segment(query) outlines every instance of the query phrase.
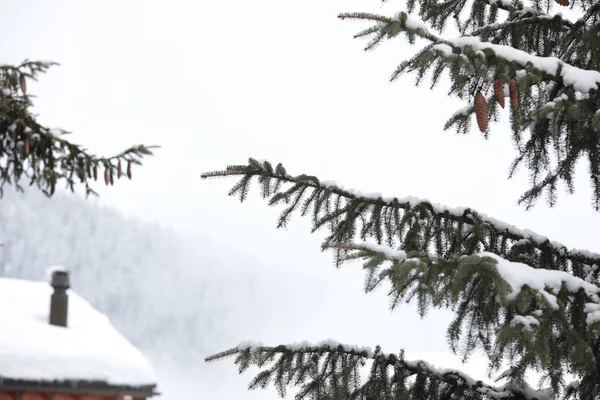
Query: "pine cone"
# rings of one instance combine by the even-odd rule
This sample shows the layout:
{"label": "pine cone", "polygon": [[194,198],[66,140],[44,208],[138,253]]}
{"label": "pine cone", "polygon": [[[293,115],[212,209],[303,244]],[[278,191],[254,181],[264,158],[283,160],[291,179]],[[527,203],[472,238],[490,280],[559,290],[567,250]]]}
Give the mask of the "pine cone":
{"label": "pine cone", "polygon": [[24,151],[25,157],[28,157],[30,153],[30,142],[28,137],[26,137],[24,141]]}
{"label": "pine cone", "polygon": [[93,175],[94,181],[97,181],[97,174],[98,176],[97,171],[98,173],[97,168],[97,164],[95,164],[93,168]]}
{"label": "pine cone", "polygon": [[495,80],[494,85],[494,92],[496,100],[502,108],[506,108],[505,107],[504,84],[499,80]]}
{"label": "pine cone", "polygon": [[569,6],[569,0],[555,0],[556,3],[562,6]]}
{"label": "pine cone", "polygon": [[106,167],[104,173],[104,177],[105,185],[109,185],[109,181],[110,179],[109,175],[109,171],[108,167]]}
{"label": "pine cone", "polygon": [[120,179],[122,175],[122,171],[121,160],[118,160],[117,171],[117,178]]}
{"label": "pine cone", "polygon": [[128,161],[127,168],[127,175],[130,180],[132,177],[131,163],[132,162]]}
{"label": "pine cone", "polygon": [[488,128],[488,105],[486,100],[479,90],[475,96],[474,104],[477,123],[479,128],[482,133],[486,132]]}
{"label": "pine cone", "polygon": [[509,85],[509,91],[512,108],[517,111],[519,107],[519,89],[516,80],[512,80]]}
{"label": "pine cone", "polygon": [[23,94],[26,94],[26,80],[24,75],[22,74],[20,74],[19,79],[20,86]]}

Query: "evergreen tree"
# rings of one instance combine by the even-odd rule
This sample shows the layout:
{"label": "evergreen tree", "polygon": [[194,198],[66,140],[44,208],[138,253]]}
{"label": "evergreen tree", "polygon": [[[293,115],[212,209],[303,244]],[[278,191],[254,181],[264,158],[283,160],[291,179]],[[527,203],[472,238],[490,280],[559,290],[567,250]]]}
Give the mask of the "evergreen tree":
{"label": "evergreen tree", "polygon": [[34,79],[56,63],[26,60],[18,66],[0,65],[0,198],[5,184],[14,184],[19,190],[22,177],[28,179],[30,184],[39,188],[48,196],[53,196],[58,181],[64,181],[70,190],[74,192],[77,181],[85,186],[87,196],[95,193],[91,185],[92,179],[97,181],[99,172],[106,185],[113,185],[115,177],[119,178],[123,175],[132,176],[132,164],[140,164],[143,157],[152,154],[152,146],[137,145],[111,157],[100,157],[90,153],[82,147],[67,140],[64,136],[69,132],[59,129],[52,129],[37,123],[36,116],[31,113],[32,97],[27,91],[27,81]]}
{"label": "evergreen tree", "polygon": [[[364,260],[367,293],[386,281],[391,284],[392,308],[404,302],[415,303],[422,317],[431,308],[447,308],[456,314],[446,333],[451,350],[467,358],[475,351],[482,351],[489,360],[490,374],[505,382],[494,386],[474,379],[459,371],[435,368],[425,361],[408,361],[403,355],[325,341],[320,343],[270,346],[248,342],[207,358],[208,362],[233,355],[241,373],[253,365],[263,369],[252,381],[249,388],[263,388],[272,383],[283,398],[289,385],[299,387],[298,399],[544,399],[566,398],[588,400],[600,398],[600,254],[569,248],[548,238],[499,221],[469,208],[453,209],[414,198],[387,198],[362,194],[307,175],[292,176],[281,166],[250,159],[248,163],[201,175],[205,177],[240,177],[230,192],[244,202],[255,177],[268,204],[284,206],[277,226],[284,227],[294,211],[312,218],[313,230],[325,229],[329,232],[322,248],[334,251],[336,265],[351,260]],[[365,13],[344,13],[339,18],[366,21],[371,24],[355,37],[368,37],[367,51],[387,39],[405,35],[413,43],[418,38],[428,41],[424,48],[397,68],[391,79],[407,72],[416,72],[420,83],[429,71],[435,86],[446,70],[451,81],[451,94],[465,100],[469,106],[451,116],[445,127],[467,134],[474,116],[480,131],[486,135],[507,101],[510,105],[511,126],[517,151],[511,173],[523,165],[529,170],[532,186],[519,200],[528,208],[544,193],[553,206],[560,182],[572,193],[574,168],[580,158],[587,159],[595,209],[600,210],[600,2],[589,0],[407,0],[408,10],[391,17]],[[528,386],[524,374],[537,370],[543,377],[538,388]],[[460,35],[455,39],[444,38],[444,29],[452,21]],[[578,12],[578,18],[570,20],[560,14],[559,5]]]}

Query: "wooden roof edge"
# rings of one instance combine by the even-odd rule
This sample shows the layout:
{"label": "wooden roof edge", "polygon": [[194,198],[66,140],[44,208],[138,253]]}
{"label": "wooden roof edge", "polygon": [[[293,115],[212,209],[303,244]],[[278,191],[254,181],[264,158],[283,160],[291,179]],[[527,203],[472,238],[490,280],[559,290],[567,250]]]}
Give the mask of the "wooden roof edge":
{"label": "wooden roof edge", "polygon": [[55,381],[11,379],[0,377],[0,392],[25,392],[48,393],[63,394],[92,395],[129,395],[135,397],[149,397],[161,394],[155,390],[157,386],[156,384],[140,385],[130,385],[110,384],[104,381],[74,380]]}

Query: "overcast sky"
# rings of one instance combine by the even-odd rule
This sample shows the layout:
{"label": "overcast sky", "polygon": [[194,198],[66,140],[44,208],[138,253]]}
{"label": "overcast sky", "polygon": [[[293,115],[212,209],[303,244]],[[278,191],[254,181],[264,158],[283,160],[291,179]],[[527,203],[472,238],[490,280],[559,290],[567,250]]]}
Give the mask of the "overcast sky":
{"label": "overcast sky", "polygon": [[[433,317],[420,323],[409,308],[389,315],[385,295],[363,296],[361,271],[334,271],[330,256],[319,253],[320,236],[310,235],[308,223],[295,218],[287,232],[275,230],[277,211],[268,207],[255,196],[243,206],[225,195],[234,181],[201,181],[199,173],[245,162],[249,156],[283,163],[291,174],[308,173],[364,191],[402,197],[411,195],[454,206],[469,206],[494,217],[533,230],[574,247],[600,251],[596,235],[600,226],[600,215],[592,210],[585,165],[581,167],[575,196],[561,195],[558,206],[550,211],[543,202],[529,212],[515,202],[528,185],[526,172],[508,181],[508,167],[514,153],[507,119],[493,126],[487,141],[475,129],[468,137],[441,131],[446,118],[465,104],[447,98],[444,85],[430,92],[427,84],[416,90],[413,75],[391,84],[387,80],[396,65],[416,51],[399,38],[366,55],[362,50],[363,42],[351,38],[364,24],[337,21],[336,14],[343,11],[370,11],[391,13],[403,8],[402,2],[391,2],[383,10],[377,0],[307,0],[299,2],[269,0],[189,1],[117,1],[1,0],[0,35],[4,63],[18,63],[26,58],[55,60],[61,64],[30,86],[42,123],[74,132],[72,138],[96,153],[111,154],[137,142],[162,146],[142,168],[133,169],[134,179],[100,191],[99,203],[115,207],[123,213],[225,244],[252,257],[260,267],[273,272],[273,282],[301,274],[306,282],[322,279],[316,294],[308,287],[296,287],[296,298],[323,305],[318,327],[306,320],[300,327],[283,317],[287,310],[265,298],[261,300],[270,319],[240,333],[240,341],[253,333],[265,342],[333,338],[368,345],[387,344],[390,352],[406,346],[417,356],[432,352],[443,362],[444,326]],[[351,320],[353,314],[372,315],[373,321],[341,325],[341,320]],[[344,292],[352,304],[336,304],[337,295]],[[276,327],[280,316],[289,327]]]}

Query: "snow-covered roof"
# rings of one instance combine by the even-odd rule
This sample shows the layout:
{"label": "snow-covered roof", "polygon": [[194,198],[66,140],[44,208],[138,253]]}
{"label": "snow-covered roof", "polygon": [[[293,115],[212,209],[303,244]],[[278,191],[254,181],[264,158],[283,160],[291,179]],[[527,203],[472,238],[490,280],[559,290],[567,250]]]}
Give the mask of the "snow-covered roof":
{"label": "snow-covered roof", "polygon": [[100,381],[110,385],[143,386],[154,385],[156,380],[151,366],[142,353],[118,332],[112,325],[107,317],[93,308],[89,303],[69,290],[68,328],[53,326],[48,323],[51,294],[53,290],[49,283],[19,280],[0,277],[0,322],[3,328],[0,337],[0,379],[10,379],[28,381]]}

